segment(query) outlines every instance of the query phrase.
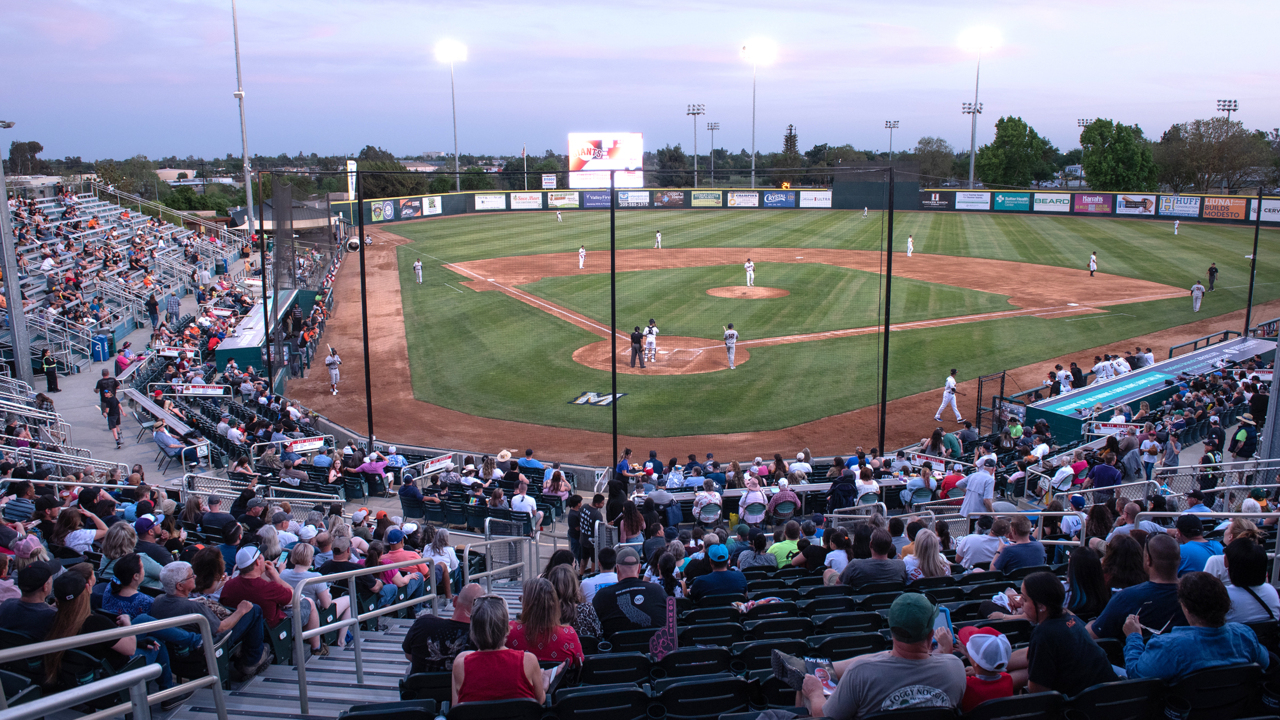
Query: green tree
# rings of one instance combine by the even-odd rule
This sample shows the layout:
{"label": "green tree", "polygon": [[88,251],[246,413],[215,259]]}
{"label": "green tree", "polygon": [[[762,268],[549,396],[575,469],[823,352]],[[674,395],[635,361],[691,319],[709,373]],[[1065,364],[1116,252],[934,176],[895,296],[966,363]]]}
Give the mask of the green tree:
{"label": "green tree", "polygon": [[463,191],[491,190],[497,187],[495,178],[492,173],[487,173],[482,169],[478,167],[469,167],[461,173],[461,182]]}
{"label": "green tree", "polygon": [[955,158],[955,151],[944,139],[936,137],[921,137],[913,151],[916,161],[920,164],[920,174],[928,177],[927,183],[937,180],[946,180],[953,177],[953,169]]}
{"label": "green tree", "polygon": [[789,124],[784,135],[783,152],[773,157],[770,164],[775,170],[770,179],[779,187],[784,183],[797,183],[802,175],[797,171],[803,166],[803,158],[798,149],[798,137],[795,131],[794,125]]}
{"label": "green tree", "polygon": [[547,173],[557,174],[557,187],[562,188],[567,187],[567,177],[564,166],[554,154],[542,157],[530,155],[526,158],[517,156],[507,159],[502,169],[503,174],[502,178],[506,190],[525,190],[525,168],[527,162],[528,182],[528,190],[542,189],[542,174]]}
{"label": "green tree", "polygon": [[1153,159],[1157,163],[1159,183],[1175,193],[1180,193],[1193,187],[1195,183],[1195,173],[1192,167],[1188,150],[1188,144],[1181,124],[1175,124],[1163,133],[1160,140],[1153,146]]}
{"label": "green tree", "polygon": [[419,173],[409,173],[402,164],[394,160],[376,160],[370,161],[360,160],[358,167],[363,185],[363,198],[368,199],[391,198],[426,194],[428,187],[428,177]]}
{"label": "green tree", "polygon": [[168,188],[155,172],[155,165],[142,154],[121,162],[109,160],[99,161],[96,165],[97,172],[102,181],[109,185],[113,185],[121,191],[134,194],[149,200],[159,200],[158,192],[162,192]]}
{"label": "green tree", "polygon": [[397,162],[395,156],[382,148],[370,145],[366,145],[355,158],[361,163],[367,162]]}
{"label": "green tree", "polygon": [[991,144],[979,148],[976,161],[976,174],[983,183],[991,186],[1028,187],[1033,180],[1049,179],[1053,174],[1052,160],[1058,150],[1019,117],[1001,117],[996,124],[996,134]]}
{"label": "green tree", "polygon": [[1153,157],[1151,144],[1144,136],[1140,126],[1129,126],[1106,119],[1099,118],[1085,128],[1080,135],[1082,150],[1082,167],[1090,188],[1101,191],[1155,191],[1159,184],[1158,170]]}
{"label": "green tree", "polygon": [[1257,167],[1269,164],[1271,149],[1264,138],[1245,129],[1240,121],[1228,121],[1223,117],[1216,117],[1206,120],[1195,120],[1181,125],[1180,132],[1186,143],[1186,155],[1190,170],[1194,175],[1194,188],[1200,192],[1208,192],[1225,186],[1230,190],[1238,190],[1246,179],[1252,179]]}
{"label": "green tree", "polygon": [[691,161],[682,149],[680,144],[673,146],[669,145],[659,149],[656,154],[657,166],[656,181],[659,187],[683,187],[692,185],[692,175],[688,172],[691,166]]}
{"label": "green tree", "polygon": [[43,173],[45,164],[36,156],[44,150],[42,144],[36,141],[15,141],[11,143],[9,155],[9,164],[10,172],[16,175],[30,175]]}

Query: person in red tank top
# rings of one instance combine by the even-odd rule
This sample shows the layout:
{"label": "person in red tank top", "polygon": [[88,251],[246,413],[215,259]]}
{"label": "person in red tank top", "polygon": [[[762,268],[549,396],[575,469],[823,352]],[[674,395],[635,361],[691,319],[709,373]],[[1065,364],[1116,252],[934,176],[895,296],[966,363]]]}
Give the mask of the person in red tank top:
{"label": "person in red tank top", "polygon": [[506,649],[505,645],[509,629],[510,616],[505,600],[497,596],[487,596],[477,599],[471,617],[470,637],[477,650],[459,653],[454,660],[452,671],[452,700],[454,705],[468,702],[530,698],[541,704],[546,700],[545,681],[537,659],[533,654],[519,650]]}

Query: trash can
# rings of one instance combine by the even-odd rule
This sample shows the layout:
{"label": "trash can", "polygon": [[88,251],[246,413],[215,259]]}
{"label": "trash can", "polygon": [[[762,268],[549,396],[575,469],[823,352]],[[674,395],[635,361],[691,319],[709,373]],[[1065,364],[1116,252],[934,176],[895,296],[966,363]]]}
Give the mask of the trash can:
{"label": "trash can", "polygon": [[100,334],[92,337],[92,343],[91,356],[93,362],[102,362],[107,361],[110,357],[110,336]]}
{"label": "trash can", "polygon": [[218,259],[215,263],[215,273],[219,275],[223,275],[227,274],[228,270],[228,264],[226,259]]}

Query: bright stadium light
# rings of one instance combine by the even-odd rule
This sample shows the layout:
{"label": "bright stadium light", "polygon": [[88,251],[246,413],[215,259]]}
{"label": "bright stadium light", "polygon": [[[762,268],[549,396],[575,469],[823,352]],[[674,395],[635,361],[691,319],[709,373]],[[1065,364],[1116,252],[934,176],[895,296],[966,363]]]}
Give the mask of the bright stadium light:
{"label": "bright stadium light", "polygon": [[899,121],[894,120],[892,121],[885,121],[885,128],[890,131],[890,141],[889,145],[890,151],[890,164],[892,167],[893,153],[893,130],[899,128]]}
{"label": "bright stadium light", "polygon": [[1078,120],[1078,126],[1081,128],[1086,128],[1094,122],[1094,119],[1082,118]]}
{"label": "bright stadium light", "polygon": [[993,28],[975,27],[962,32],[959,39],[959,44],[962,49],[977,54],[977,69],[975,75],[975,96],[972,104],[965,103],[966,108],[965,113],[972,115],[971,126],[971,144],[969,178],[969,189],[974,188],[974,176],[976,153],[976,127],[977,117],[981,112],[981,105],[978,101],[978,94],[980,74],[981,54],[999,46],[1001,39],[999,32]]}
{"label": "bright stadium light", "polygon": [[960,34],[958,44],[965,51],[977,53],[987,52],[1000,46],[1002,39],[998,30],[988,27],[973,27],[967,29]]}
{"label": "bright stadium light", "polygon": [[741,46],[740,56],[746,61],[752,64],[753,68],[752,132],[752,149],[751,153],[752,165],[751,177],[753,190],[756,186],[755,177],[755,158],[756,154],[755,145],[756,95],[756,78],[758,67],[762,65],[768,66],[777,60],[777,46],[775,42],[766,38],[752,38]]}
{"label": "bright stadium light", "polygon": [[455,150],[455,179],[456,191],[460,193],[460,174],[457,130],[456,107],[456,91],[454,77],[454,66],[456,62],[461,62],[467,60],[467,47],[457,41],[446,39],[437,43],[435,47],[435,56],[438,62],[446,63],[450,66],[451,88],[451,98],[453,117],[453,127]]}

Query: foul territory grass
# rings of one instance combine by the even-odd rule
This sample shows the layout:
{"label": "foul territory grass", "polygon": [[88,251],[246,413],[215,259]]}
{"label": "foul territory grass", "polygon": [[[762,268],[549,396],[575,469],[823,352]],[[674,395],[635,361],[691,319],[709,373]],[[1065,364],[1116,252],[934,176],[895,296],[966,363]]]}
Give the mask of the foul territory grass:
{"label": "foul territory grass", "polygon": [[[610,408],[568,404],[584,391],[609,392],[609,374],[574,363],[571,352],[600,338],[499,292],[478,292],[460,284],[469,278],[442,267],[442,263],[507,256],[609,249],[608,212],[564,212],[565,223],[556,223],[554,213],[520,213],[440,219],[388,227],[413,241],[398,250],[412,381],[417,398],[480,416],[608,432]],[[1192,313],[1188,298],[1112,306],[1106,313],[1070,318],[1017,318],[898,332],[891,337],[890,398],[938,388],[951,366],[965,379],[1102,345],[1125,349],[1122,340],[1242,308],[1247,290],[1252,228],[1183,223],[1177,237],[1166,222],[988,214],[898,213],[895,224],[898,248],[913,234],[916,252],[1000,259],[1080,269],[1096,249],[1101,272],[1188,288],[1212,261],[1221,269],[1217,292],[1207,295],[1201,314]],[[751,360],[734,371],[685,376],[619,376],[621,433],[653,437],[777,429],[874,404],[878,385],[880,336],[869,335],[751,349]],[[804,327],[875,325],[877,278],[858,271],[830,267],[763,263],[757,269],[758,283],[793,291],[780,301],[712,299],[706,288],[743,283],[740,265],[619,275],[619,322],[627,328],[657,316],[665,335],[718,336],[722,302],[747,337],[809,331]],[[874,250],[882,248],[882,223],[875,215],[863,221],[860,212],[818,211],[618,211],[618,248],[650,248],[654,231],[662,229],[664,247],[825,247]],[[600,320],[608,319],[607,275],[547,279],[523,287]],[[933,313],[963,314],[927,301],[954,293],[965,302],[1005,304],[1001,296],[919,283],[925,308],[909,301],[911,280],[894,282],[894,320],[903,322]],[[1280,298],[1280,233],[1263,231],[1255,303]],[[845,283],[853,298],[837,297],[813,279],[823,272],[838,272],[822,282]],[[418,257],[424,261],[424,285],[413,282],[411,264]],[[810,315],[792,309],[808,304]],[[776,302],[777,314],[763,310]]]}
{"label": "foul territory grass", "polygon": [[[743,340],[871,326],[878,322],[880,275],[869,272],[817,264],[758,263],[755,284],[789,291],[790,295],[778,298],[745,300],[707,295],[707,289],[744,285],[744,272],[736,260],[733,265],[619,273],[617,277],[618,323],[624,329],[647,324],[648,318],[656,319],[662,335],[720,338],[722,325],[733,322]],[[894,283],[892,317],[896,323],[1010,310],[1007,296],[902,278]],[[519,288],[608,325],[610,289],[608,274],[551,277]]]}

